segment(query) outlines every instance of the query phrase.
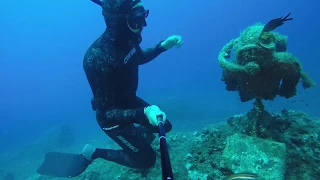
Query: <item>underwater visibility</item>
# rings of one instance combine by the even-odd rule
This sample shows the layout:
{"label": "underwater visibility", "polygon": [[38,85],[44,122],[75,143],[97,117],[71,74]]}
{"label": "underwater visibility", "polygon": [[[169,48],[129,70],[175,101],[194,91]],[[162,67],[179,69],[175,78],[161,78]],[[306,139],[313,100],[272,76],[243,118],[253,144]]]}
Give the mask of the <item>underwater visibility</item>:
{"label": "underwater visibility", "polygon": [[[38,147],[33,153],[24,149],[22,155],[4,159],[0,164],[0,180],[62,180],[66,179],[79,180],[227,180],[320,180],[320,119],[312,118],[305,113],[297,110],[291,110],[284,107],[278,112],[269,112],[266,107],[266,103],[282,97],[288,99],[297,97],[299,84],[305,90],[316,87],[316,83],[305,69],[295,53],[288,50],[290,45],[287,34],[276,31],[281,26],[289,26],[295,20],[290,12],[285,12],[284,17],[277,17],[270,13],[270,21],[264,23],[254,22],[241,31],[239,37],[228,39],[217,54],[215,61],[218,68],[222,70],[220,85],[225,86],[224,90],[228,93],[237,93],[238,101],[242,103],[253,102],[251,108],[246,112],[234,114],[223,122],[208,125],[200,130],[185,132],[174,131],[175,123],[163,109],[165,108],[147,101],[137,95],[139,68],[175,47],[182,48],[186,40],[180,35],[171,35],[146,49],[141,48],[142,37],[141,33],[148,25],[149,11],[140,0],[90,0],[101,10],[106,29],[88,47],[83,54],[83,74],[92,97],[90,104],[93,114],[94,123],[105,137],[110,139],[113,143],[109,144],[89,142],[79,145],[78,136],[73,127],[65,124],[55,126],[32,145]],[[33,159],[27,163],[30,169],[21,171],[18,167],[21,156],[29,156]]]}

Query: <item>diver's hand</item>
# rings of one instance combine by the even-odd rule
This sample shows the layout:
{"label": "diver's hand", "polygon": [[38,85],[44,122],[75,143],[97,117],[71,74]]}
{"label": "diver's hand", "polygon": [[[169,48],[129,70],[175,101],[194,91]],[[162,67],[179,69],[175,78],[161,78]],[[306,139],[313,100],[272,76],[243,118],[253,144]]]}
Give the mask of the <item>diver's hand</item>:
{"label": "diver's hand", "polygon": [[166,40],[161,43],[161,47],[165,48],[166,50],[170,49],[175,46],[178,47],[180,47],[182,45],[183,41],[182,42],[182,37],[178,35],[173,35],[169,37]]}
{"label": "diver's hand", "polygon": [[288,18],[291,14],[290,12],[288,15],[283,18],[282,17],[274,19],[268,22],[264,27],[262,32],[267,32],[271,31],[284,24],[285,21],[293,20],[293,18]]}
{"label": "diver's hand", "polygon": [[161,116],[163,117],[163,121],[165,124],[166,118],[166,114],[162,111],[161,111],[159,107],[155,105],[150,105],[152,106],[149,106],[145,108],[144,107],[144,112],[149,121],[150,124],[154,126],[158,126],[158,118],[156,117]]}

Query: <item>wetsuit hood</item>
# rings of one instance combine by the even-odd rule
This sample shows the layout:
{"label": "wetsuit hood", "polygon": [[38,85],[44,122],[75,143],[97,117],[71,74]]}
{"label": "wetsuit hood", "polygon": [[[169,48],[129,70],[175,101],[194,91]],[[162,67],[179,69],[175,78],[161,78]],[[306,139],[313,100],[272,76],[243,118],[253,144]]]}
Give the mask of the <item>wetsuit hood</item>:
{"label": "wetsuit hood", "polygon": [[141,33],[135,33],[130,30],[128,26],[128,21],[132,16],[132,7],[136,5],[137,3],[142,2],[139,0],[104,0],[102,3],[102,14],[103,16],[108,30],[113,32],[115,40],[120,42],[125,41],[134,41],[139,44],[141,41]]}

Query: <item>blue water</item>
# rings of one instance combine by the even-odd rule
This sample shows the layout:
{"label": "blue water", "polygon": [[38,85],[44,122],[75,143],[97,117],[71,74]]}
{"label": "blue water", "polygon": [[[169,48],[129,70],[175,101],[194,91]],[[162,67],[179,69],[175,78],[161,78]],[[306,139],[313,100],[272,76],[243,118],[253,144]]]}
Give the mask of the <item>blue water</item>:
{"label": "blue water", "polygon": [[[143,5],[151,11],[147,21],[149,26],[144,29],[142,47],[146,48],[152,46],[171,35],[176,34],[183,36],[184,44],[180,49],[174,48],[160,55],[157,59],[141,67],[138,95],[152,104],[160,104],[164,111],[168,110],[168,117],[177,131],[185,131],[199,129],[208,124],[226,121],[228,117],[238,113],[244,113],[252,107],[252,102],[241,103],[236,92],[226,92],[224,83],[220,80],[222,71],[218,64],[217,57],[221,47],[233,38],[238,37],[241,30],[257,22],[265,23],[274,18],[284,16],[291,12],[294,19],[276,30],[289,37],[289,51],[295,54],[301,62],[304,69],[316,82],[320,82],[319,70],[320,64],[319,46],[320,34],[319,16],[317,9],[320,4],[317,0],[271,0],[267,1],[263,0],[241,1],[237,0],[217,1],[210,0],[194,1],[173,0],[150,1],[145,0]],[[36,139],[53,126],[63,122],[76,126],[77,132],[87,132],[88,128],[98,131],[94,113],[91,108],[90,101],[92,94],[83,70],[82,64],[84,53],[94,40],[99,37],[106,27],[99,7],[89,0],[52,1],[26,0],[2,1],[0,3],[0,84],[0,135],[1,147],[12,148]],[[304,90],[292,99],[277,98],[275,101],[266,103],[269,111],[279,111],[285,108],[303,111],[314,117],[319,117],[319,86],[312,89]],[[298,101],[293,104],[292,100]]]}

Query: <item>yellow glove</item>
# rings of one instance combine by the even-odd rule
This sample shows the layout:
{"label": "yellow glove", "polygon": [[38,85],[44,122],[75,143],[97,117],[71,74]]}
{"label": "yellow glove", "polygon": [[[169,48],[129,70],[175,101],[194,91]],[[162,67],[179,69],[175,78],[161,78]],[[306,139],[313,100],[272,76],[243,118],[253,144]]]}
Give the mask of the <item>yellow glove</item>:
{"label": "yellow glove", "polygon": [[179,48],[182,44],[183,43],[182,38],[181,36],[177,35],[173,35],[169,37],[166,40],[161,43],[161,47],[165,48],[166,50],[170,49],[175,46]]}
{"label": "yellow glove", "polygon": [[162,111],[161,111],[159,107],[155,105],[153,105],[146,107],[144,110],[144,112],[149,121],[150,124],[154,126],[158,126],[158,120],[157,116],[162,116],[163,118],[163,123],[165,123],[166,119],[166,114]]}

